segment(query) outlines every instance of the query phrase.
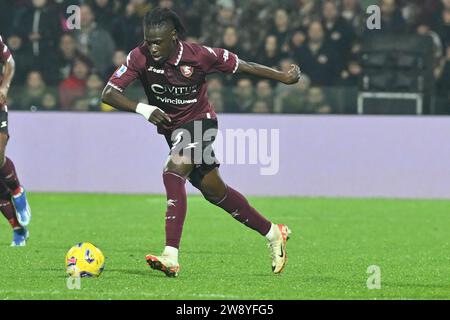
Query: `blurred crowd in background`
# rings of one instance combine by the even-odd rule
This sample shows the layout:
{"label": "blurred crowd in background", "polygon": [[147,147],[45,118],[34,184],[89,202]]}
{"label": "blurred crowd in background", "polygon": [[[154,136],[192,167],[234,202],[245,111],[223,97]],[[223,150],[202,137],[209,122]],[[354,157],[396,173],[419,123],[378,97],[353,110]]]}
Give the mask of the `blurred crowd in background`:
{"label": "blurred crowd in background", "polygon": [[[146,12],[157,6],[172,8],[179,14],[187,28],[186,40],[227,49],[238,54],[242,59],[256,62],[287,71],[292,63],[298,63],[302,71],[302,79],[298,84],[290,86],[240,75],[211,75],[208,79],[210,100],[218,112],[249,113],[356,113],[356,94],[361,71],[361,42],[366,32],[422,34],[432,37],[436,59],[435,72],[436,92],[450,108],[450,0],[413,0],[409,1],[381,0],[366,1],[362,0],[248,0],[244,1],[224,0],[89,0],[83,1],[47,0],[0,0],[0,33],[16,60],[16,74],[9,98],[11,110],[53,110],[108,111],[113,110],[100,102],[101,92],[111,74],[122,64],[126,63],[126,54],[143,41],[142,19]],[[382,27],[381,31],[369,31],[366,26],[366,6],[377,3],[381,9]],[[74,4],[81,6],[81,30],[70,30],[67,26],[67,7]],[[128,94],[139,100],[146,101],[141,87],[137,84],[128,89]]]}

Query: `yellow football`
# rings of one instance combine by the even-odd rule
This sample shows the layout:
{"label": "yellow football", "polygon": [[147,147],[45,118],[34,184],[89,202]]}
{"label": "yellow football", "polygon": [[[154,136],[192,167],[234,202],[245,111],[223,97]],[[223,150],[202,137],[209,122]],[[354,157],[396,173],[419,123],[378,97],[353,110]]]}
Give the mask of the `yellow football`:
{"label": "yellow football", "polygon": [[96,277],[100,276],[104,268],[105,262],[105,258],[103,254],[100,249],[99,249],[91,243],[87,242],[79,243],[71,248],[66,255],[66,271],[69,276],[76,277]]}

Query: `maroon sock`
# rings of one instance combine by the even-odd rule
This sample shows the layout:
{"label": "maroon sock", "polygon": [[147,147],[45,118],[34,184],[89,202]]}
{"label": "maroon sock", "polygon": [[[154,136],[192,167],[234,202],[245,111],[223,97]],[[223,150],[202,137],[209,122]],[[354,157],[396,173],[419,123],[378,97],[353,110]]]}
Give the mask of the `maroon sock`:
{"label": "maroon sock", "polygon": [[271,222],[265,218],[257,211],[252,207],[250,205],[245,197],[237,191],[230,187],[226,187],[228,188],[227,192],[225,196],[222,200],[215,204],[229,213],[237,220],[252,229],[258,232],[264,236],[270,231],[271,226]]}
{"label": "maroon sock", "polygon": [[11,161],[7,156],[3,165],[0,169],[0,178],[12,192],[14,194],[16,194],[18,189],[20,189],[20,183],[18,177],[16,173],[15,167],[12,161]]}
{"label": "maroon sock", "polygon": [[5,217],[6,218],[13,229],[20,229],[21,227],[17,219],[15,209],[12,203],[9,199],[4,198],[0,198],[0,210]]}
{"label": "maroon sock", "polygon": [[166,233],[166,246],[169,246],[179,248],[180,241],[187,209],[187,199],[185,185],[186,179],[175,173],[167,171],[163,175],[163,179],[166,190],[167,200],[167,206],[165,227]]}

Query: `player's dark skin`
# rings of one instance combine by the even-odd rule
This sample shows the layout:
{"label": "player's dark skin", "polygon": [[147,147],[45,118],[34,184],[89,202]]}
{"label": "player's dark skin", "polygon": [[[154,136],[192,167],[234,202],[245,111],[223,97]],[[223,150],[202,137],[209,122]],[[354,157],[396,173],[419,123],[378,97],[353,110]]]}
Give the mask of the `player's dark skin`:
{"label": "player's dark skin", "polygon": [[[144,39],[147,44],[149,52],[157,63],[162,64],[174,54],[177,47],[177,33],[174,27],[170,22],[158,27],[145,28],[144,33]],[[298,82],[300,78],[300,68],[296,65],[292,65],[292,68],[286,73],[252,62],[247,62],[240,59],[237,72],[252,74],[263,78],[276,80],[286,84],[293,84]],[[223,199],[227,191],[226,185],[220,176],[218,168],[215,169],[206,174],[201,182],[200,190],[207,200],[216,203]],[[108,85],[104,90],[102,100],[122,111],[135,112],[138,103],[127,98],[120,92]],[[188,177],[194,167],[189,158],[181,160],[179,155],[170,155],[165,165],[164,170],[174,172],[183,177]],[[155,125],[170,122],[168,115],[157,109],[152,114],[149,121]]]}
{"label": "player's dark skin", "polygon": [[[9,88],[15,72],[15,63],[13,58],[9,58],[11,59],[7,62],[6,62],[3,68],[3,79],[2,83],[0,87],[0,105],[5,105],[7,99]],[[4,163],[5,159],[5,153],[6,147],[8,140],[8,136],[6,133],[0,132],[0,167],[2,167]]]}

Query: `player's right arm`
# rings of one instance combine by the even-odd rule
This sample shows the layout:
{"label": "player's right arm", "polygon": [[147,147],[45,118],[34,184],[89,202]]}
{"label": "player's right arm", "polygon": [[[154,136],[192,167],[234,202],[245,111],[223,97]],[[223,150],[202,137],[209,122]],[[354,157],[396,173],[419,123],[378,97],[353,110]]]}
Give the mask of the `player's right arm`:
{"label": "player's right arm", "polygon": [[7,47],[3,42],[2,38],[0,36],[0,61],[4,63],[3,74],[3,79],[0,86],[0,105],[5,104],[7,99],[8,93],[15,71],[15,62],[10,52]]}
{"label": "player's right arm", "polygon": [[103,91],[102,96],[102,102],[103,102],[121,111],[138,113],[142,115],[146,119],[150,122],[156,125],[163,123],[170,123],[171,121],[170,117],[160,109],[157,107],[142,103],[136,102],[128,98],[122,93],[118,90],[108,84]]}
{"label": "player's right arm", "polygon": [[123,92],[133,81],[139,77],[139,70],[145,70],[145,62],[144,64],[144,68],[139,68],[139,53],[137,50],[133,50],[127,57],[127,66],[123,65],[117,69],[115,73],[111,77],[102,94],[102,102],[107,104],[119,110],[127,112],[134,112],[142,115],[147,120],[156,125],[163,123],[170,123],[171,121],[168,115],[158,107],[134,101],[125,96]]}
{"label": "player's right arm", "polygon": [[299,81],[301,72],[299,66],[293,63],[290,70],[286,72],[281,72],[272,68],[252,62],[248,62],[240,59],[239,62],[239,66],[236,72],[240,72],[249,74],[264,78],[278,81],[288,85],[297,83]]}

